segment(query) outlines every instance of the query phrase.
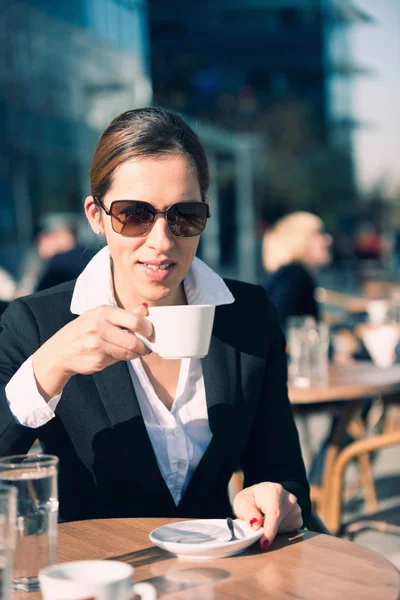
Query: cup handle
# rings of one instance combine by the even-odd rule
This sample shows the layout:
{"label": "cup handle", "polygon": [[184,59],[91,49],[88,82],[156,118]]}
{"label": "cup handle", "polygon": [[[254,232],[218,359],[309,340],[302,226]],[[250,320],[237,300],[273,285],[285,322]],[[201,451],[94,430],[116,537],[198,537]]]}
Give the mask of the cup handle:
{"label": "cup handle", "polygon": [[138,594],[142,600],[156,600],[157,596],[155,587],[151,584],[145,582],[133,584],[132,589],[133,594],[132,599],[134,599]]}
{"label": "cup handle", "polygon": [[136,332],[135,333],[136,337],[137,337],[143,342],[146,347],[153,351],[157,351],[155,349],[155,344],[149,341],[148,338],[147,338]]}

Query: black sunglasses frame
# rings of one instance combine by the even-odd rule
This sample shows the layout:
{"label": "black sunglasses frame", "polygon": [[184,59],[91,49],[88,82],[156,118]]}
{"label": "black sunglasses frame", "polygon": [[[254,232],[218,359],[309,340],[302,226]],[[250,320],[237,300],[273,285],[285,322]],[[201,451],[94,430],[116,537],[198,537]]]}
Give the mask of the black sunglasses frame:
{"label": "black sunglasses frame", "polygon": [[[99,197],[93,197],[96,204],[104,211],[106,215],[111,217],[111,223],[114,231],[124,237],[144,237],[150,233],[154,225],[158,214],[164,215],[166,219],[166,223],[169,231],[173,237],[182,238],[196,237],[202,234],[205,228],[205,224],[202,231],[198,234],[190,236],[176,235],[171,229],[168,220],[168,211],[175,206],[179,206],[179,204],[183,204],[178,202],[171,205],[163,211],[158,210],[149,203],[144,201],[132,200],[116,200],[111,203],[109,210],[107,208]],[[150,228],[145,232],[141,234],[133,234],[129,235],[117,231],[114,227],[113,219],[124,225],[126,224],[117,217],[112,211],[113,204],[119,202],[140,202],[145,205],[148,205],[151,209],[150,213],[155,216]],[[209,206],[203,199],[201,202],[195,201],[187,201],[185,204],[201,204],[206,206],[207,210],[206,220],[211,217]]]}

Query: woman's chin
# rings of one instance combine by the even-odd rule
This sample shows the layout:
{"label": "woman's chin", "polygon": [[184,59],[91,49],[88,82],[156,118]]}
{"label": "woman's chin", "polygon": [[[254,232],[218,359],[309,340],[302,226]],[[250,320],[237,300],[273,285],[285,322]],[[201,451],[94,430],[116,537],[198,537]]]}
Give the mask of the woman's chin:
{"label": "woman's chin", "polygon": [[167,304],[172,303],[177,292],[177,287],[172,288],[160,285],[155,286],[143,286],[143,288],[138,291],[141,297],[147,302],[151,305],[163,304]]}

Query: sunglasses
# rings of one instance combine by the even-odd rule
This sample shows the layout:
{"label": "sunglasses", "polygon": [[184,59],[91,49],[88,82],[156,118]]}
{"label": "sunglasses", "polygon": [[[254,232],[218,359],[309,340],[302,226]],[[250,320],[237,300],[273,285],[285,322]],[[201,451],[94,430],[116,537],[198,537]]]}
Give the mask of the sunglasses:
{"label": "sunglasses", "polygon": [[159,213],[165,216],[169,232],[175,237],[182,238],[198,236],[204,231],[207,220],[210,216],[209,206],[205,202],[195,201],[180,202],[172,205],[164,211],[157,210],[150,204],[144,201],[130,200],[117,200],[112,202],[108,210],[104,204],[98,197],[94,197],[95,203],[102,208],[107,215],[111,217],[112,228],[115,232],[127,237],[138,237],[147,235],[151,230],[155,222],[156,217]]}

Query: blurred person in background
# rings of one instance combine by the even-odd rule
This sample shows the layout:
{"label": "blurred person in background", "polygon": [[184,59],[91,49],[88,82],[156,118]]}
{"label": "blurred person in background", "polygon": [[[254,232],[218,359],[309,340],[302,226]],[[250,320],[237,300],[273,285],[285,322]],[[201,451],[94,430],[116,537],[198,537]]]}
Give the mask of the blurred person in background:
{"label": "blurred person in background", "polygon": [[52,232],[52,236],[48,241],[46,250],[49,254],[41,275],[36,285],[35,291],[40,291],[77,278],[87,265],[93,256],[92,252],[78,242],[77,225],[74,221],[69,221],[63,222],[62,219],[60,223]]}
{"label": "blurred person in background", "polygon": [[[323,223],[319,217],[311,213],[298,211],[285,216],[279,220],[263,234],[263,264],[268,274],[264,282],[264,286],[271,301],[277,308],[282,329],[286,330],[287,318],[295,316],[311,316],[319,321],[320,313],[316,295],[317,286],[316,279],[318,269],[329,264],[331,260],[331,237],[324,232]],[[336,418],[331,418],[330,430],[316,453],[310,466],[309,479],[312,483],[317,484],[321,482],[327,447],[330,443],[336,424]],[[319,407],[311,404],[306,407],[294,407],[294,413],[303,417],[313,413],[314,409]]]}
{"label": "blurred person in background", "polygon": [[318,269],[329,264],[331,260],[331,236],[325,233],[322,220],[314,214],[300,211],[287,215],[279,220],[269,229],[265,233],[263,239],[263,264],[268,274],[263,283],[265,289],[271,301],[277,308],[281,325],[285,329],[287,317],[311,315],[318,320],[320,316],[316,296],[316,276]]}
{"label": "blurred person in background", "polygon": [[[316,279],[319,269],[331,263],[331,236],[325,233],[322,220],[315,215],[307,212],[294,212],[282,218],[270,229],[265,232],[263,240],[263,262],[268,274],[264,286],[271,301],[277,308],[282,327],[285,329],[287,317],[312,315],[317,321],[321,318],[317,298],[317,286]],[[335,361],[339,363],[351,362],[359,347],[356,336],[343,324],[331,328],[334,340]],[[338,304],[351,311],[364,311],[366,299],[331,290],[319,288],[318,298],[319,302]],[[337,424],[337,419],[334,415],[331,419],[329,430],[310,466],[309,477],[310,482],[317,485],[321,483],[326,451],[330,444]],[[313,412],[314,406],[310,404],[306,407],[298,407],[295,409],[303,414]],[[370,400],[365,400],[363,407],[363,418],[367,414],[370,407]],[[353,438],[347,437],[345,444],[349,443]]]}
{"label": "blurred person in background", "polygon": [[23,263],[20,277],[15,296],[20,297],[42,290],[75,278],[80,274],[93,255],[91,251],[78,243],[76,218],[59,215],[46,215],[43,219],[43,225],[40,231],[36,234],[34,245],[28,252]]}

